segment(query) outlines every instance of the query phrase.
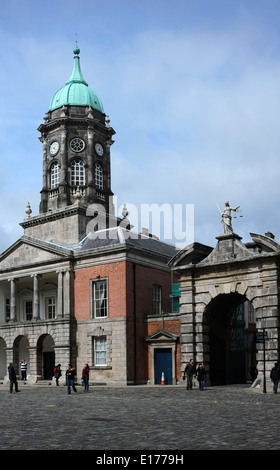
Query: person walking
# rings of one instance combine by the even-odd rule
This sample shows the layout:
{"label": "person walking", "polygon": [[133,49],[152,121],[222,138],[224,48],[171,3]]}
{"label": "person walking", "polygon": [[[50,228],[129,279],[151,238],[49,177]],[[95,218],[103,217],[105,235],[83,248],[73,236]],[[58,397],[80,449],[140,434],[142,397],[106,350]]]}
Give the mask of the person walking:
{"label": "person walking", "polygon": [[272,380],[273,384],[273,392],[276,393],[277,393],[279,380],[280,380],[280,371],[278,362],[276,362],[274,366],[271,370],[270,375],[270,379]]}
{"label": "person walking", "polygon": [[196,373],[196,371],[194,361],[193,359],[190,359],[189,363],[186,366],[184,372],[184,376],[187,377],[187,387],[186,385],[187,390],[192,390],[192,388],[193,382],[192,384],[193,377]]}
{"label": "person walking", "polygon": [[27,361],[26,363],[25,359],[22,359],[20,363],[21,376],[21,380],[26,380],[27,368]]}
{"label": "person walking", "polygon": [[56,386],[59,386],[59,378],[60,378],[62,374],[61,373],[61,364],[57,364],[59,365],[55,366],[54,371],[54,376],[56,380]]}
{"label": "person walking", "polygon": [[71,394],[71,386],[73,390],[73,391],[77,393],[77,391],[75,385],[75,377],[76,373],[75,369],[71,367],[71,363],[70,365],[69,363],[66,372],[66,380],[67,390],[67,394]]}
{"label": "person walking", "polygon": [[[18,384],[14,367],[14,364],[12,363],[11,362],[8,368],[8,371],[10,383],[10,393],[20,392],[20,390],[18,390]],[[13,392],[13,387],[15,384],[15,392]]]}
{"label": "person walking", "polygon": [[82,377],[84,385],[84,391],[87,392],[89,391],[89,365],[86,363],[82,371]]}
{"label": "person walking", "polygon": [[258,375],[257,362],[254,366],[253,364],[249,369],[249,372],[251,377],[252,385],[256,379]]}
{"label": "person walking", "polygon": [[200,363],[197,369],[196,374],[197,379],[199,383],[199,390],[203,391],[204,389],[204,385],[206,378],[206,372],[204,367],[202,363]]}

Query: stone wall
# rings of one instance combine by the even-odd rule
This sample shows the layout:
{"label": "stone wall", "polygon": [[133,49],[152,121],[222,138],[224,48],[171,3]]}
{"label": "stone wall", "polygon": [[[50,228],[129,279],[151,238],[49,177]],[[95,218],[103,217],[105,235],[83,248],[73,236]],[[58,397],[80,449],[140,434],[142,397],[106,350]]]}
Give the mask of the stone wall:
{"label": "stone wall", "polygon": [[[210,352],[209,347],[209,320],[206,316],[209,308],[218,299],[225,304],[225,310],[230,307],[229,301],[239,303],[249,300],[254,308],[256,329],[261,331],[264,327],[268,336],[266,344],[266,370],[270,370],[278,359],[279,343],[279,274],[278,270],[279,258],[279,253],[253,252],[240,242],[240,237],[233,235],[218,237],[218,244],[208,257],[196,264],[187,266],[180,260],[182,266],[173,266],[180,272],[181,306],[180,310],[182,351],[181,360],[181,366],[182,370],[191,357],[195,358],[197,362],[203,362],[209,367]],[[256,344],[258,367],[260,372],[264,370],[263,353],[263,344]]]}

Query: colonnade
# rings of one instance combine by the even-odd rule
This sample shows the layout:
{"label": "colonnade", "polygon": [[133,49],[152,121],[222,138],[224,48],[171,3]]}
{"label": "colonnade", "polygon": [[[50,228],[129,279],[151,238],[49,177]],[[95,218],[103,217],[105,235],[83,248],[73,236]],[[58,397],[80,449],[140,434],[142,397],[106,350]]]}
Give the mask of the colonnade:
{"label": "colonnade", "polygon": [[[56,308],[56,318],[70,316],[71,312],[71,269],[60,269],[55,272],[56,276],[55,283],[57,285]],[[10,321],[14,322],[19,320],[17,317],[17,282],[27,276],[7,278],[10,284]],[[43,277],[45,273],[43,274],[36,273],[29,276],[33,279],[33,301],[32,320],[40,319],[40,300],[39,302],[40,290],[39,279]]]}

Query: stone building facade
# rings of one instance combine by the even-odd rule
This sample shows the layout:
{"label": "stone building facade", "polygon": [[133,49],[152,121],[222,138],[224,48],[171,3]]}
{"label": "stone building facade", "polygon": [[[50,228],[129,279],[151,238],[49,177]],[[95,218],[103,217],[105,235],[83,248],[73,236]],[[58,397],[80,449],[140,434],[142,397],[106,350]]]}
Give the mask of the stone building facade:
{"label": "stone building facade", "polygon": [[[130,226],[125,207],[121,218],[115,216],[111,186],[111,153],[112,137],[115,133],[96,93],[89,88],[81,72],[79,50],[75,46],[73,70],[69,79],[54,95],[43,123],[38,127],[43,153],[43,184],[38,215],[33,215],[29,202],[26,208],[26,216],[21,224],[24,235],[0,255],[0,380],[8,380],[7,367],[12,361],[19,375],[19,361],[24,358],[28,362],[27,375],[28,383],[35,383],[43,379],[52,380],[54,365],[60,363],[63,371],[70,362],[76,368],[78,381],[84,364],[89,363],[91,382],[112,385],[157,383],[160,372],[156,359],[163,353],[171,365],[168,370],[169,383],[178,381],[179,331],[174,334],[172,325],[178,322],[178,314],[171,315],[171,270],[168,263],[176,252],[174,248],[147,234],[136,234]],[[162,327],[163,315],[169,319],[168,329]]]}
{"label": "stone building facade", "polygon": [[[180,251],[146,233],[135,233],[130,224],[125,206],[121,217],[116,217],[111,186],[111,148],[115,132],[97,94],[89,87],[81,72],[79,50],[75,46],[73,70],[69,79],[54,95],[43,122],[38,129],[42,143],[43,183],[38,215],[33,215],[29,203],[26,208],[26,218],[20,223],[25,233],[0,256],[0,380],[7,380],[7,366],[13,361],[18,374],[20,360],[26,358],[28,382],[35,383],[43,379],[52,380],[54,365],[60,363],[64,371],[69,363],[76,367],[78,380],[85,363],[89,363],[91,383],[109,385],[160,384],[163,372],[166,385],[181,383],[183,370],[190,358],[205,364],[210,384],[244,383],[250,379],[250,366],[257,364],[260,374],[269,370],[278,358],[279,344],[279,276],[280,246],[269,232],[265,235],[251,234],[252,241],[245,243],[232,231],[230,213],[232,209],[227,202],[223,215],[224,233],[218,237],[214,248],[195,242]],[[267,335],[265,355],[262,344],[255,341],[256,333],[264,331]]]}
{"label": "stone building facade", "polygon": [[[171,262],[172,268],[180,276],[181,302],[180,316],[181,346],[181,369],[192,356],[197,363],[203,362],[207,371],[209,380],[212,385],[235,383],[244,383],[250,379],[249,371],[251,366],[257,365],[260,375],[267,374],[279,357],[279,274],[280,246],[270,232],[265,235],[251,234],[252,240],[248,243],[243,243],[237,234],[228,232],[217,237],[217,243],[214,249],[210,247],[195,243],[178,252]],[[256,342],[257,332],[266,332],[265,349],[263,343]]]}

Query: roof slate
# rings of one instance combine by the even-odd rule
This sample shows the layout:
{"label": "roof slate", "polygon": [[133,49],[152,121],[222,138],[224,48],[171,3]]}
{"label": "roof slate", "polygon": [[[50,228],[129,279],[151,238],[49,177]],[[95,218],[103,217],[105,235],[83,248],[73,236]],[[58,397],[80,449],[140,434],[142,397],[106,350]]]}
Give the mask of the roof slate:
{"label": "roof slate", "polygon": [[124,245],[127,247],[135,248],[144,251],[169,258],[173,257],[177,251],[175,247],[160,240],[127,230],[120,227],[113,228],[89,233],[74,249],[75,252],[80,251],[92,250],[105,247]]}

